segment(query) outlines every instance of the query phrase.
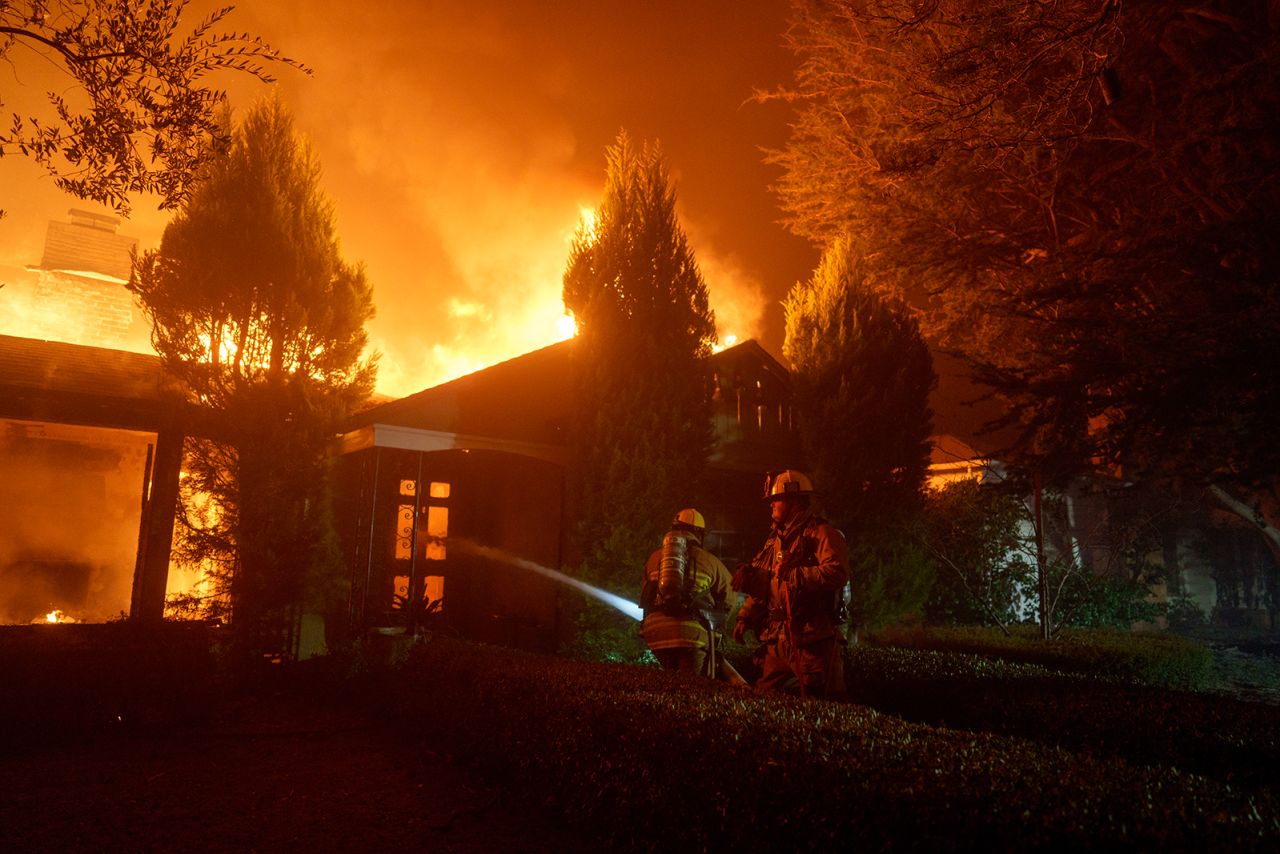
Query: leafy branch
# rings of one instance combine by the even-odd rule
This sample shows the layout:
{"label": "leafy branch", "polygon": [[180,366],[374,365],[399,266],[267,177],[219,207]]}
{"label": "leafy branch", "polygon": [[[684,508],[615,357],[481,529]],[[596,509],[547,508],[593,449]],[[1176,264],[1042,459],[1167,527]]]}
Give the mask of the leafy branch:
{"label": "leafy branch", "polygon": [[276,81],[273,70],[281,64],[309,75],[311,70],[250,33],[214,31],[234,7],[225,6],[204,17],[185,38],[177,35],[188,0],[26,0],[22,2],[0,2],[0,59],[7,59],[14,46],[23,45],[45,56],[73,81],[74,100],[50,91],[46,96],[55,120],[14,114],[8,131],[0,134],[0,157],[13,152],[30,158],[53,176],[58,187],[74,196],[106,204],[127,216],[134,194],[157,194],[162,209],[175,209],[185,201],[203,165],[227,143],[227,132],[216,116],[225,93],[200,84],[211,71],[244,73],[267,83]]}

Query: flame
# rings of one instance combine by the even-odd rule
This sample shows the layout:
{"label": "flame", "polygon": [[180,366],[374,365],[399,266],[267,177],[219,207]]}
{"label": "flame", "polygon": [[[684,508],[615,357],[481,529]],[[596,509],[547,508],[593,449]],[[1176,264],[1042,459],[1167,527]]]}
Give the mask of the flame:
{"label": "flame", "polygon": [[[243,348],[233,324],[229,324],[223,327],[218,347],[218,359],[221,364],[230,365],[235,362],[237,355],[241,355],[243,362],[248,366],[266,371],[270,365],[269,355],[263,347],[255,355],[254,340],[247,341]],[[201,334],[199,338],[202,360],[209,361],[213,351],[211,334]]]}
{"label": "flame", "polygon": [[712,347],[712,351],[717,353],[734,346],[738,343],[738,335],[731,333],[725,333],[720,335],[720,341]]}
{"label": "flame", "polygon": [[578,234],[582,235],[588,244],[593,243],[598,239],[598,217],[595,209],[589,207],[579,206],[579,215]]}
{"label": "flame", "polygon": [[76,620],[67,615],[59,609],[56,608],[45,615],[44,621],[49,624],[54,624],[63,623],[61,624],[75,623]]}
{"label": "flame", "polygon": [[557,328],[559,335],[559,340],[563,341],[573,337],[577,334],[577,324],[576,319],[570,312],[566,312],[557,322]]}
{"label": "flame", "polygon": [[[452,288],[426,304],[380,305],[379,316],[390,323],[383,327],[377,317],[369,328],[369,351],[382,353],[377,382],[380,394],[402,397],[576,336],[577,321],[562,303],[562,276],[574,240],[596,240],[601,224],[598,211],[573,190],[561,186],[559,199],[551,210],[541,195],[533,214],[511,221],[511,206],[503,205],[498,214],[481,207],[482,240],[461,226],[462,217],[433,221],[434,225],[448,224],[448,257]],[[694,247],[707,284],[725,348],[755,333],[765,303],[758,280],[734,257],[701,245]],[[4,288],[7,312],[0,312],[0,333],[47,338],[81,344],[98,344],[68,313],[53,314],[37,295],[36,275],[28,274]],[[199,343],[202,358],[209,359],[215,351],[224,365],[233,363],[241,344],[233,328],[227,325],[216,336],[204,335]],[[269,356],[257,342],[250,341],[240,357],[253,369],[266,369]],[[121,347],[138,352],[154,353],[145,332],[139,342]],[[733,328],[737,337],[724,335],[726,328]]]}

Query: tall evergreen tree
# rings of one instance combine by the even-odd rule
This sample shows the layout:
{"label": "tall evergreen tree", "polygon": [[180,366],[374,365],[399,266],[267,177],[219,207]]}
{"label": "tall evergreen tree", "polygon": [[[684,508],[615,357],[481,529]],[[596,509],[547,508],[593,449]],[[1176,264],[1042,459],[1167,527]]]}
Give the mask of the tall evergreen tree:
{"label": "tall evergreen tree", "polygon": [[325,465],[326,447],[338,424],[371,391],[375,364],[360,357],[367,341],[363,326],[373,313],[371,288],[362,270],[342,261],[334,227],[332,206],[319,188],[320,166],[278,100],[251,109],[235,133],[229,152],[216,162],[164,234],[160,248],[140,258],[132,284],[152,322],[154,344],[166,368],[188,388],[203,417],[188,443],[178,555],[190,562],[211,565],[219,591],[229,596],[233,621],[248,649],[271,643],[267,636],[311,592],[326,585],[313,575],[333,565]]}
{"label": "tall evergreen tree", "polygon": [[866,282],[858,255],[849,238],[841,236],[830,245],[810,281],[797,284],[785,300],[786,330],[784,352],[792,366],[793,393],[803,447],[830,520],[849,537],[853,558],[854,608],[863,623],[873,623],[920,604],[928,587],[928,562],[907,534],[922,509],[922,489],[928,466],[932,417],[928,399],[936,380],[930,355],[914,318],[902,301],[877,291]]}
{"label": "tall evergreen tree", "polygon": [[931,357],[913,317],[903,301],[877,291],[864,280],[851,240],[842,236],[827,249],[810,281],[796,284],[785,301],[786,327],[784,353],[790,362],[802,443],[832,521],[848,533],[878,529],[887,521],[912,515],[921,507],[922,489],[928,466],[932,417],[928,399],[936,380]]}
{"label": "tall evergreen tree", "polygon": [[713,444],[707,361],[716,332],[706,286],[675,212],[675,193],[658,144],[646,144],[637,150],[624,130],[608,150],[605,192],[593,222],[584,222],[576,235],[564,279],[564,302],[577,320],[579,332],[575,347],[578,382],[577,416],[579,539],[582,556],[597,572],[631,586],[638,568],[679,505],[689,501]]}

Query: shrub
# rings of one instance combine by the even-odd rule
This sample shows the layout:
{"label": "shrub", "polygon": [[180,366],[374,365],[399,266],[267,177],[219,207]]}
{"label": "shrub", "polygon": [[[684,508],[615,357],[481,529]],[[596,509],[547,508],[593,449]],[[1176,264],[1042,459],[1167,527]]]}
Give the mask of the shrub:
{"label": "shrub", "polygon": [[863,644],[850,651],[846,664],[850,699],[914,721],[1032,739],[1046,745],[1121,757],[1136,764],[1167,765],[1235,784],[1274,786],[1280,784],[1280,708],[1203,694],[1124,683],[1105,674],[1087,672],[1063,673],[1041,664],[1018,663],[977,654]]}
{"label": "shrub", "polygon": [[[561,592],[558,600],[562,625],[568,628],[559,639],[558,652],[571,658],[600,662],[643,664],[657,664],[640,635],[638,622],[579,590],[571,589]],[[575,574],[582,582],[635,602],[639,597],[640,578],[638,569],[634,579],[634,587],[627,589],[625,580],[617,578],[610,579],[605,573],[593,570],[590,565],[585,565]]]}
{"label": "shrub", "polygon": [[1169,600],[1167,614],[1168,625],[1171,631],[1183,632],[1200,629],[1207,625],[1207,617],[1204,611],[1188,596],[1180,596]]}
{"label": "shrub", "polygon": [[[1063,580],[1053,610],[1055,625],[1089,628],[1106,628],[1125,629],[1137,622],[1150,622],[1165,614],[1165,606],[1150,600],[1150,588],[1144,580],[1108,575],[1098,576],[1075,569]],[[1027,589],[1028,595],[1034,594],[1034,582]]]}
{"label": "shrub", "polygon": [[1028,626],[1012,627],[1008,635],[996,629],[979,627],[928,627],[916,625],[888,627],[866,639],[871,645],[966,653],[1013,662],[1040,665],[1050,670],[1166,687],[1193,688],[1205,687],[1211,675],[1211,656],[1208,647],[1196,641],[1167,634],[1147,634],[1098,629],[1065,631],[1057,638],[1046,642],[1040,639],[1035,628]]}
{"label": "shrub", "polygon": [[383,706],[420,732],[432,734],[477,766],[609,837],[616,847],[643,850],[828,850],[856,843],[874,850],[905,847],[950,850],[984,847],[1260,847],[1280,841],[1277,806],[1266,790],[1249,793],[1168,767],[1140,768],[1118,759],[1080,754],[1016,738],[932,728],[847,704],[757,696],[700,680],[645,668],[585,664],[438,639],[419,646],[398,680],[388,680]]}
{"label": "shrub", "polygon": [[950,484],[929,494],[924,518],[926,542],[936,565],[936,578],[924,609],[925,616],[931,622],[974,624],[1011,623],[1017,620],[1022,603],[1021,592],[1034,578],[1034,568],[1027,562],[1021,525],[1026,510],[1015,497],[1005,492],[982,485],[975,479]]}
{"label": "shrub", "polygon": [[899,618],[904,614],[918,611],[925,601],[934,576],[934,568],[923,548],[903,529],[882,532],[877,537],[850,544],[850,559],[852,592],[850,606],[851,622],[859,631],[878,628]]}
{"label": "shrub", "polygon": [[197,722],[208,713],[209,701],[221,676],[211,645],[210,631],[205,625],[174,623],[148,626],[126,621],[103,624],[8,626],[0,630],[0,697],[0,753],[6,747],[25,747],[50,739],[64,740],[132,732],[142,728],[181,726]]}

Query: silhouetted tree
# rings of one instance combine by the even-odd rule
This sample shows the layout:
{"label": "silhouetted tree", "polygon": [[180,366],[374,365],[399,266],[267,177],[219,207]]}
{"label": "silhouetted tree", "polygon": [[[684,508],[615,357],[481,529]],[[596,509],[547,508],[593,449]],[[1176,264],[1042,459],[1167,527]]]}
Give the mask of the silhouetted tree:
{"label": "silhouetted tree", "polygon": [[325,464],[327,445],[341,420],[372,391],[373,360],[360,360],[366,341],[363,325],[373,314],[371,289],[362,270],[343,262],[335,233],[332,207],[319,188],[320,166],[279,102],[271,100],[251,110],[236,131],[229,151],[215,162],[164,234],[160,248],[141,257],[131,284],[153,324],[153,342],[166,368],[188,388],[203,417],[188,446],[179,555],[191,563],[210,562],[221,592],[229,594],[234,622],[247,649],[271,644],[270,635],[310,593],[332,586],[334,561]]}
{"label": "silhouetted tree", "polygon": [[16,152],[31,158],[55,177],[55,184],[72,195],[106,204],[127,215],[132,194],[158,193],[162,208],[175,208],[186,199],[196,172],[224,142],[214,115],[222,93],[203,84],[207,74],[223,70],[239,71],[271,83],[270,65],[280,63],[310,72],[254,35],[214,30],[234,7],[221,8],[199,21],[188,34],[178,33],[187,0],[0,0],[0,61],[18,45],[37,52],[72,79],[76,91],[49,92],[54,121],[15,114],[8,130],[0,134],[0,156]]}
{"label": "silhouetted tree", "polygon": [[929,463],[932,416],[928,400],[936,380],[932,360],[915,321],[904,303],[869,286],[862,273],[862,258],[848,238],[840,237],[827,249],[811,280],[794,286],[785,302],[786,332],[784,351],[792,366],[793,397],[803,447],[831,520],[849,538],[853,568],[853,610],[864,624],[880,622],[921,605],[929,583],[929,563],[910,533],[919,520],[923,486]]}
{"label": "silhouetted tree", "polygon": [[796,0],[791,41],[802,60],[793,91],[773,95],[795,100],[799,111],[790,142],[772,158],[786,170],[778,189],[794,230],[821,239],[851,230],[865,245],[870,282],[904,286],[928,309],[924,326],[932,343],[960,351],[978,374],[1006,396],[1022,437],[1011,450],[1048,485],[1099,464],[1273,491],[1280,465],[1273,427],[1280,413],[1280,375],[1269,369],[1280,328],[1279,239],[1275,224],[1280,207],[1280,87],[1276,87],[1279,22],[1265,1],[1002,3],[983,0]]}
{"label": "silhouetted tree", "polygon": [[707,361],[715,333],[706,286],[675,213],[675,194],[658,144],[644,144],[638,151],[624,131],[608,151],[605,195],[592,223],[584,221],[575,238],[564,279],[564,301],[580,328],[575,345],[578,401],[575,423],[580,468],[578,537],[587,564],[632,588],[645,558],[680,504],[688,501],[713,444]]}

